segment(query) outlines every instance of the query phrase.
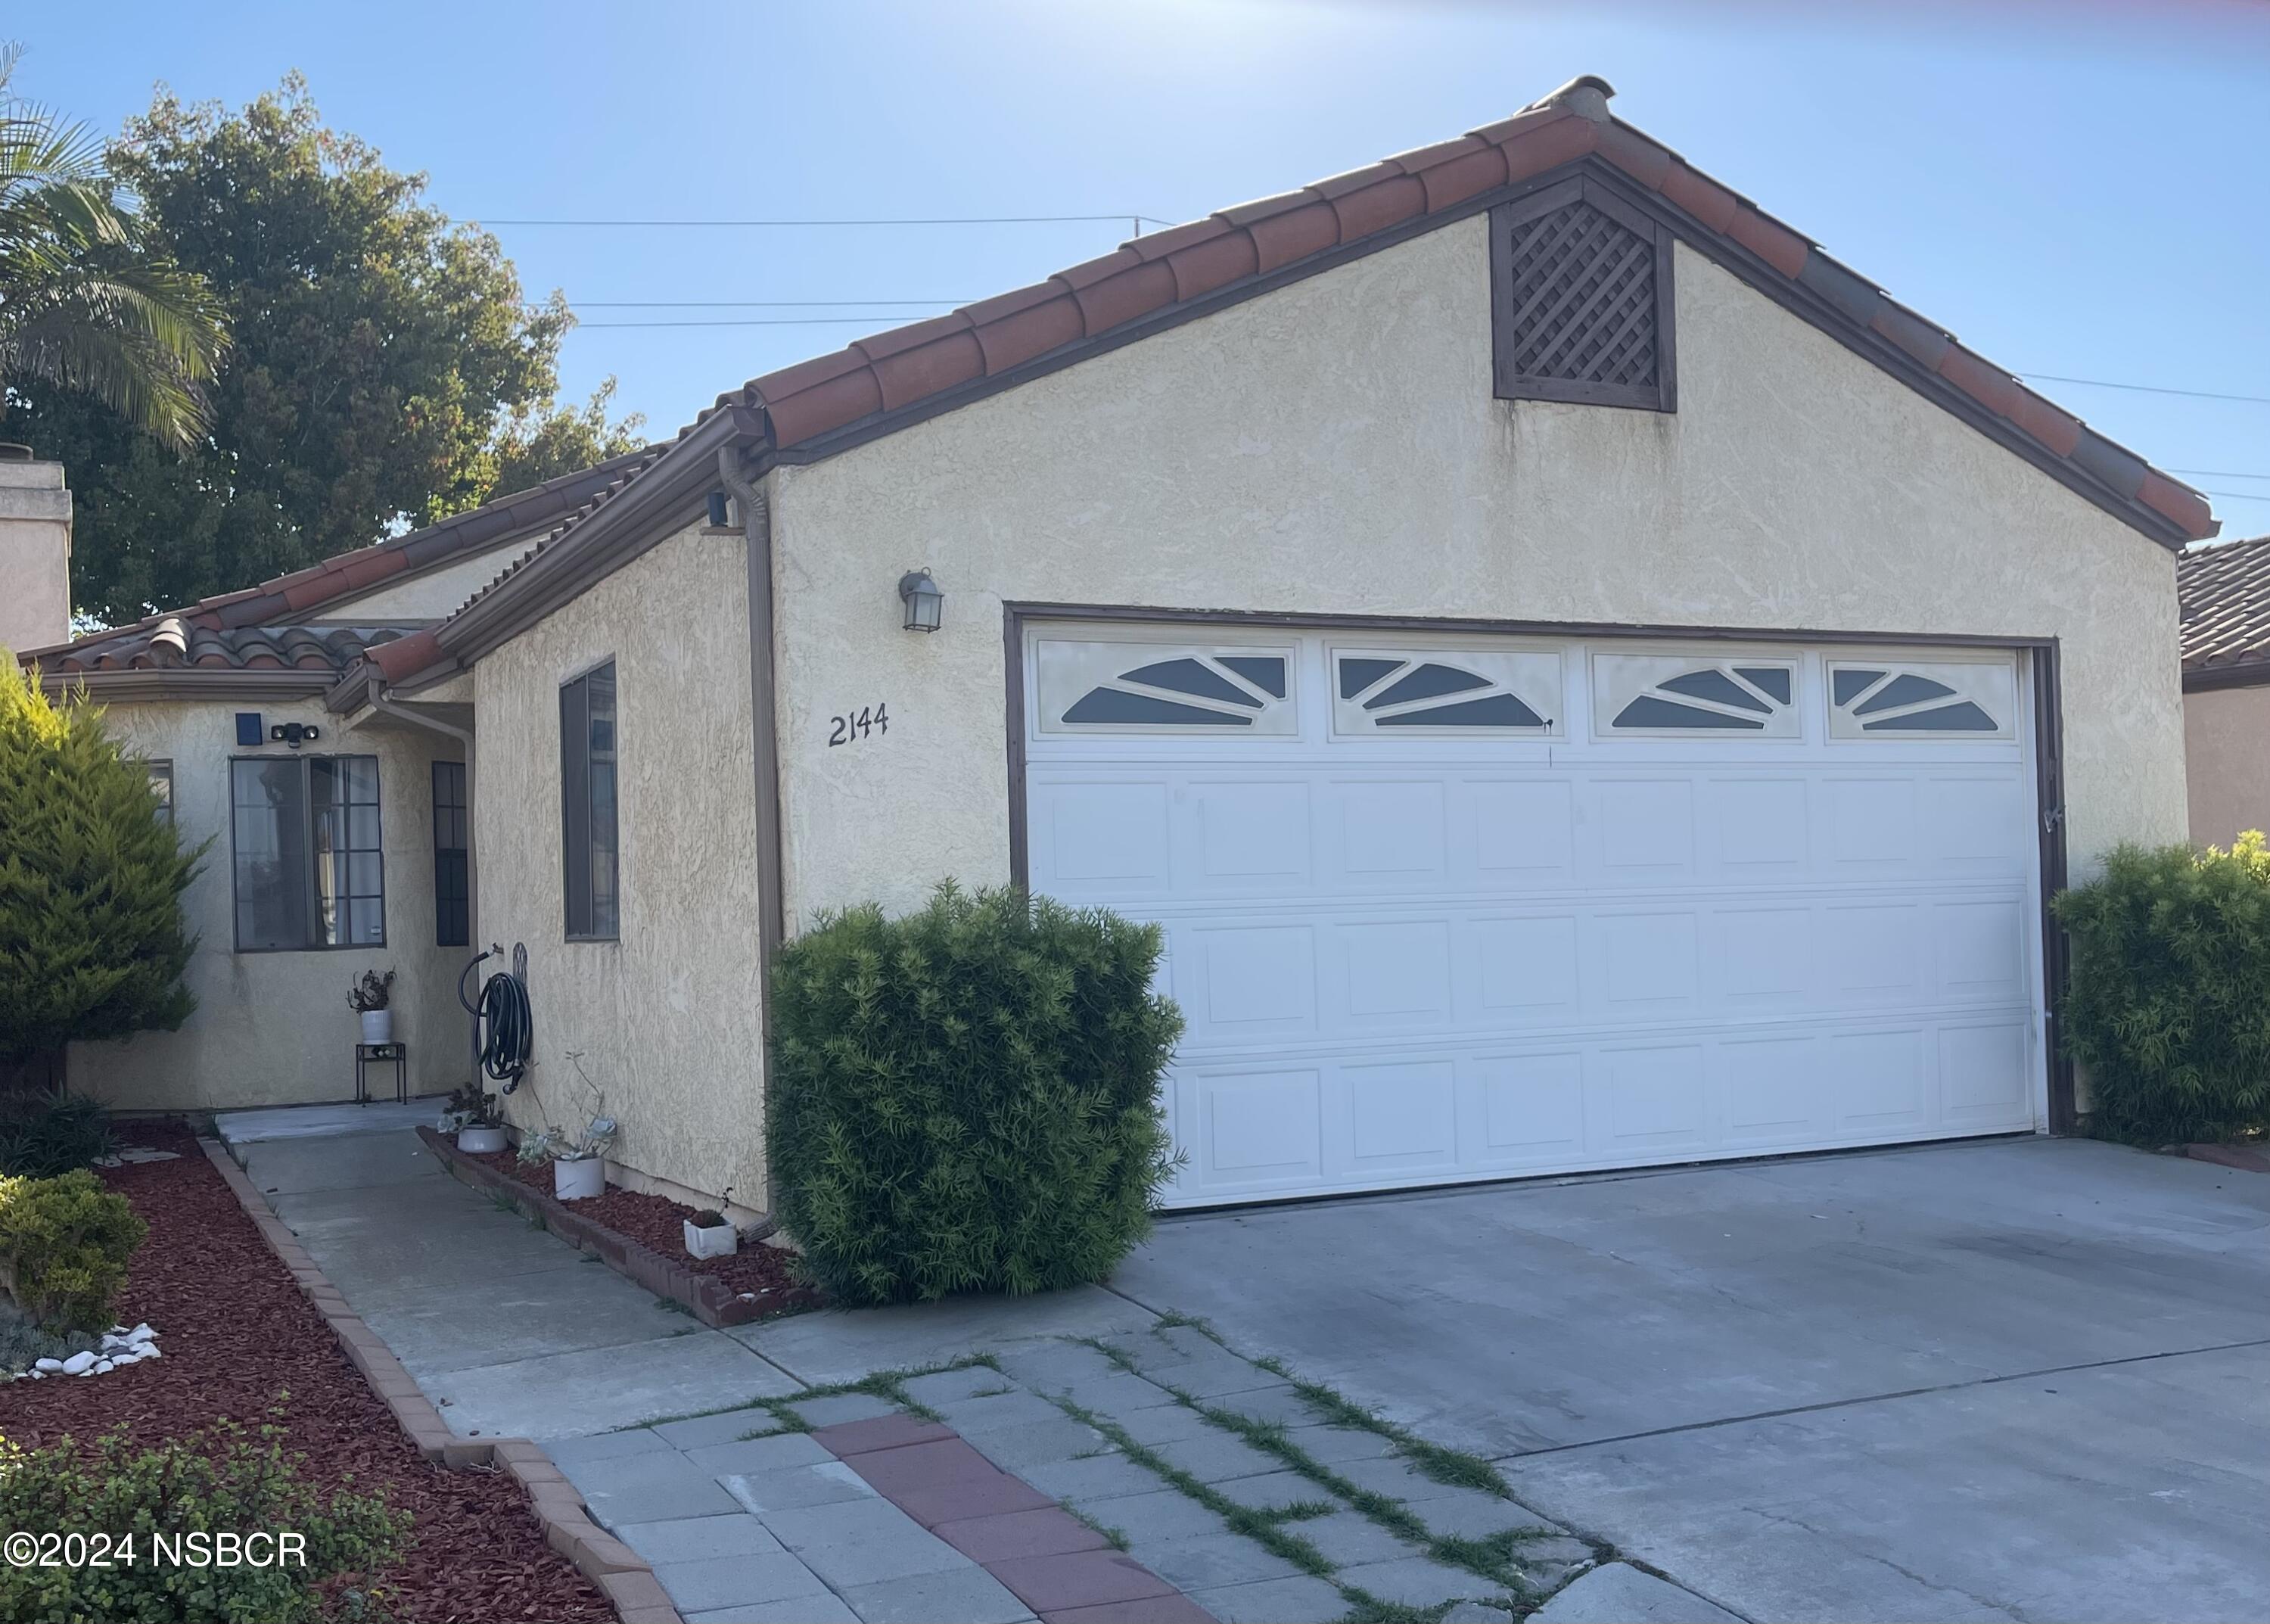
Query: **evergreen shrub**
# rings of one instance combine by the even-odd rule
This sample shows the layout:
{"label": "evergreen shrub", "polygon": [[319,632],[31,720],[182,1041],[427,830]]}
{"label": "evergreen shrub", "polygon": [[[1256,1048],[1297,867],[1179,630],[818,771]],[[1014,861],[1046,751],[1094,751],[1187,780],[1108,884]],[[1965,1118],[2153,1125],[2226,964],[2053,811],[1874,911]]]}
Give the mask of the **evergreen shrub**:
{"label": "evergreen shrub", "polygon": [[179,897],[198,870],[204,845],[184,850],[158,812],[145,767],[124,756],[104,726],[100,708],[77,700],[56,704],[0,649],[0,1067],[54,1052],[70,1041],[120,1037],[148,1027],[177,1028],[195,1005],[182,979],[195,943],[183,926]]}
{"label": "evergreen shrub", "polygon": [[2270,850],[2261,832],[2247,832],[2229,849],[2123,846],[2110,856],[2101,877],[2058,896],[2053,909],[2070,937],[2070,972],[2060,1020],[2070,1051],[2086,1067],[2095,1125],[2111,1136],[2149,1145],[2257,1136],[2270,1125]]}
{"label": "evergreen shrub", "polygon": [[[0,1524],[33,1535],[101,1532],[132,1539],[134,1561],[100,1568],[85,1562],[0,1567],[0,1618],[27,1620],[169,1620],[210,1624],[305,1624],[320,1618],[382,1618],[386,1598],[368,1589],[368,1576],[394,1564],[410,1522],[375,1494],[344,1489],[325,1494],[299,1477],[300,1457],[285,1452],[278,1428],[263,1427],[256,1441],[230,1421],[138,1449],[122,1426],[83,1449],[68,1437],[33,1451],[0,1439]],[[197,1536],[289,1532],[300,1537],[302,1561],[277,1561],[273,1546],[255,1547],[238,1561],[166,1558],[170,1552],[194,1553]]]}
{"label": "evergreen shrub", "polygon": [[1148,1230],[1154,1200],[1174,1166],[1158,1098],[1162,1075],[1183,1024],[1173,1004],[1151,990],[1162,939],[1158,927],[1005,890],[964,893],[948,883],[919,912],[888,919],[872,904],[827,917],[779,953],[773,981],[772,1054],[767,1116],[774,1208],[815,1279],[842,1301],[879,1302],[972,1291],[1031,1293],[1102,1279]]}
{"label": "evergreen shrub", "polygon": [[123,1196],[109,1190],[92,1173],[81,1170],[50,1178],[0,1177],[0,1266],[6,1270],[11,1294],[27,1315],[49,1331],[99,1331],[112,1325],[114,1306],[132,1255],[146,1237],[147,1227]]}

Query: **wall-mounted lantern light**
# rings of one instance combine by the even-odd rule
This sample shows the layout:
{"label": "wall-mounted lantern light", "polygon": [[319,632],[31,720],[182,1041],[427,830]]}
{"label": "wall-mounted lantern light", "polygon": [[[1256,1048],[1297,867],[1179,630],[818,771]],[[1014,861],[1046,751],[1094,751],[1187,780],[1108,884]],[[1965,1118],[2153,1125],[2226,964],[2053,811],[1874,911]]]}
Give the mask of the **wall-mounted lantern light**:
{"label": "wall-mounted lantern light", "polygon": [[898,586],[904,608],[903,629],[929,633],[938,631],[942,622],[943,592],[926,568],[904,575]]}

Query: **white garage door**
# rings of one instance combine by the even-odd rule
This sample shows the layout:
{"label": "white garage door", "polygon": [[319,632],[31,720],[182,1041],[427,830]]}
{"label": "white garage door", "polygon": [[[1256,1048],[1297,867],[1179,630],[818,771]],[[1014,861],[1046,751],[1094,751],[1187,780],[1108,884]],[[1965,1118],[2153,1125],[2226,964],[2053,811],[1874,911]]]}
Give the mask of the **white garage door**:
{"label": "white garage door", "polygon": [[2044,1108],[2029,708],[2017,657],[1998,650],[1553,640],[1219,627],[1066,624],[1028,627],[1026,653],[1028,872],[1035,891],[1161,923],[1168,944],[1161,977],[1188,1023],[1168,1089],[1173,1132],[1188,1158],[1168,1199],[1185,1205],[2026,1130]]}

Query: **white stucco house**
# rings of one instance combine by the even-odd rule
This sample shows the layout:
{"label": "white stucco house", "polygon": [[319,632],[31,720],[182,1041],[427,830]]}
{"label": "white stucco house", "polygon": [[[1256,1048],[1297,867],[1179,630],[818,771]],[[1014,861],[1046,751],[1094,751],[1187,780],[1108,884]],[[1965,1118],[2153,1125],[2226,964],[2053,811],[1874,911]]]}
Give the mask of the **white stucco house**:
{"label": "white stucco house", "polygon": [[2113,842],[2186,833],[2175,552],[2216,528],[2206,504],[1609,112],[1607,86],[1584,78],[1501,124],[1137,241],[1035,285],[751,381],[605,487],[437,623],[364,646],[305,713],[346,739],[429,712],[457,734],[404,722],[400,748],[468,763],[473,943],[524,947],[540,1104],[573,1051],[620,1123],[624,1179],[761,1205],[766,965],[777,945],[831,908],[917,902],[940,878],[1029,887],[1164,924],[1162,980],[1188,1020],[1165,1102],[1186,1161],[1168,1199],[1189,1205],[2068,1126],[2073,1079],[2054,1042],[2059,947],[2044,900]]}

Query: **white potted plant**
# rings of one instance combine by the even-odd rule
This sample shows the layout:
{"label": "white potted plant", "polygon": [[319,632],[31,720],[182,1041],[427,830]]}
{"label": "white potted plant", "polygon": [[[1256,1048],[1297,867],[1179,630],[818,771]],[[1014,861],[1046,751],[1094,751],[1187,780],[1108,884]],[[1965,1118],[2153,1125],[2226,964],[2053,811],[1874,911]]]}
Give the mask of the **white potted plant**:
{"label": "white potted plant", "polygon": [[457,1149],[471,1153],[492,1153],[508,1149],[508,1140],[495,1094],[483,1093],[477,1084],[468,1084],[452,1091],[448,1108],[441,1113],[441,1131],[455,1133]]}
{"label": "white potted plant", "polygon": [[735,1255],[738,1250],[738,1235],[736,1227],[721,1209],[729,1204],[730,1187],[722,1194],[718,1208],[700,1210],[683,1223],[685,1245],[689,1255],[698,1259]]}
{"label": "white potted plant", "polygon": [[590,1110],[580,1131],[568,1131],[546,1122],[541,1131],[523,1135],[517,1156],[524,1164],[548,1160],[553,1166],[556,1198],[565,1202],[603,1195],[606,1188],[605,1157],[619,1135],[616,1121],[603,1114],[604,1095],[583,1071],[579,1052],[566,1053],[589,1097]]}
{"label": "white potted plant", "polygon": [[390,1007],[390,990],[397,973],[390,968],[382,974],[375,970],[366,970],[352,984],[348,1000],[351,1008],[360,1014],[362,1043],[371,1045],[392,1042],[392,1012]]}

